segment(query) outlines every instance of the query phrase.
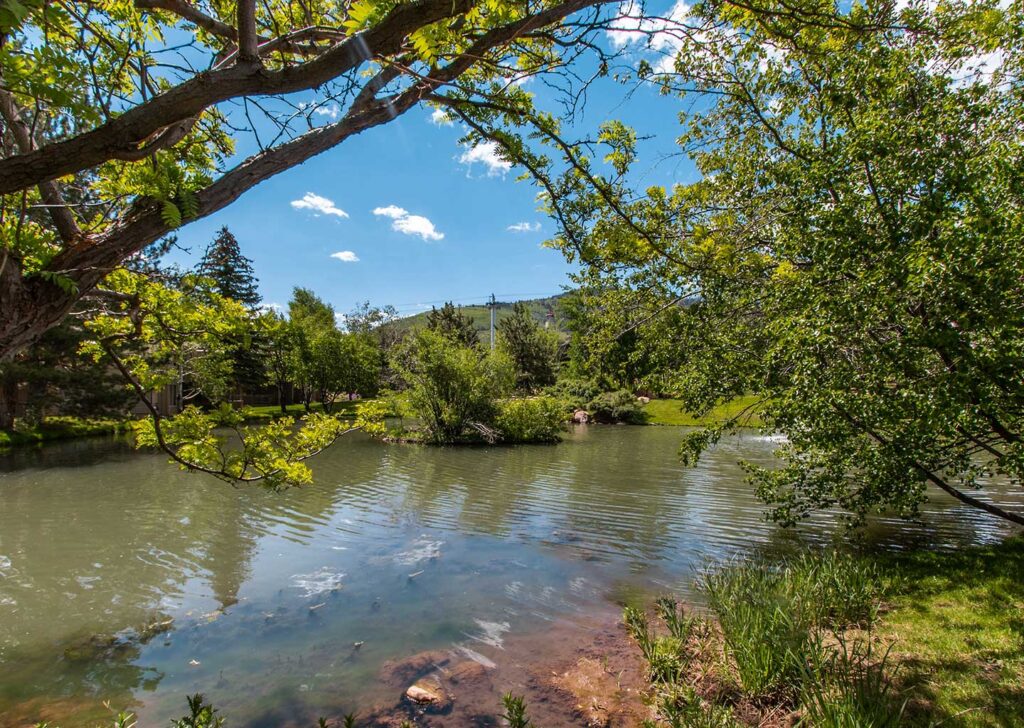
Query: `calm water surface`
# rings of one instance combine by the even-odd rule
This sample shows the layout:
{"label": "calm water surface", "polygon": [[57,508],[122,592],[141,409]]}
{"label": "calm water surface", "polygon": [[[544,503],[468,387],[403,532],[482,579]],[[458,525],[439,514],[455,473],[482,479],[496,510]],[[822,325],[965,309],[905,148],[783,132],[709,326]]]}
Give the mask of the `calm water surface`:
{"label": "calm water surface", "polygon": [[[202,689],[237,726],[275,725],[282,710],[314,715],[360,708],[385,697],[374,679],[382,661],[426,649],[459,648],[469,656],[559,620],[571,620],[614,603],[672,589],[690,597],[693,575],[708,560],[759,548],[785,548],[797,541],[826,540],[837,530],[827,517],[800,531],[782,533],[766,523],[736,463],[740,458],[768,463],[776,443],[755,433],[732,438],[707,455],[695,469],[681,468],[675,455],[682,431],[672,428],[593,427],[576,429],[558,446],[479,449],[443,449],[381,444],[352,436],[314,460],[315,485],[276,494],[253,487],[233,488],[213,479],[178,472],[160,455],[135,453],[117,442],[80,442],[0,456],[0,717],[0,726],[43,718],[59,719],[66,728],[92,723],[108,714],[101,701],[140,712],[140,725],[161,725],[182,712],[184,694]],[[868,534],[871,541],[895,547],[919,543],[946,546],[989,541],[1007,534],[1001,525],[937,495],[920,525],[879,521]],[[995,488],[987,495],[1005,504],[1024,505],[1024,497]]]}

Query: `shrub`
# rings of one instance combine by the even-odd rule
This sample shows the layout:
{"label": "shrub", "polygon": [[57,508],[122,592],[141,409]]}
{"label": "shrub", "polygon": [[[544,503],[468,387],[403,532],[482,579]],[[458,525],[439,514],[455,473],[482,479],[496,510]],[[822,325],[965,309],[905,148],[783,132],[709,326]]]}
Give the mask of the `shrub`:
{"label": "shrub", "polygon": [[565,418],[563,408],[557,400],[551,397],[536,397],[504,400],[498,404],[498,413],[495,423],[503,441],[513,443],[555,442],[559,440],[559,433],[563,430]]}
{"label": "shrub", "polygon": [[451,339],[430,330],[420,330],[410,337],[397,354],[395,366],[408,386],[406,399],[413,414],[422,421],[427,440],[437,443],[458,441],[474,423],[492,423],[497,413],[498,399],[510,392],[514,372],[508,358],[499,353],[485,354],[475,347],[460,346]]}
{"label": "shrub", "polygon": [[595,380],[583,378],[567,378],[558,380],[556,384],[546,390],[548,394],[562,400],[568,409],[586,409],[592,401],[602,393],[602,388]]}
{"label": "shrub", "polygon": [[623,390],[612,392],[606,392],[599,395],[588,404],[587,409],[598,423],[614,423],[643,424],[647,417],[642,407],[632,393]]}

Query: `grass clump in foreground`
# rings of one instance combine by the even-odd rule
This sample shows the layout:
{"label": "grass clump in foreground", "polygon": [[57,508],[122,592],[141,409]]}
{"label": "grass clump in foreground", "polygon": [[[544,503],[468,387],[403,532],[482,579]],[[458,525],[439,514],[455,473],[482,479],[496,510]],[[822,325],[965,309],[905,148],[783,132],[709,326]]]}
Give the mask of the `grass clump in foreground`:
{"label": "grass clump in foreground", "polygon": [[885,584],[875,565],[835,552],[772,561],[759,559],[734,562],[708,570],[699,582],[714,619],[688,614],[669,599],[658,600],[656,617],[668,635],[659,636],[645,614],[634,609],[626,611],[625,623],[647,659],[659,721],[650,725],[695,728],[797,723],[833,728],[870,728],[897,725],[903,703],[885,667],[886,657],[878,658],[871,632]]}
{"label": "grass clump in foreground", "polygon": [[752,725],[795,725],[831,728],[884,728],[890,726],[1024,726],[1024,539],[1015,538],[998,545],[944,554],[928,552],[881,556],[872,560],[831,552],[771,561],[758,559],[734,562],[709,570],[700,581],[711,611],[707,617],[686,614],[669,600],[659,600],[656,621],[637,609],[627,609],[623,621],[647,658],[658,725],[695,728]]}
{"label": "grass clump in foreground", "polygon": [[686,411],[681,401],[676,399],[653,399],[643,407],[649,424],[659,425],[704,427],[719,425],[739,416],[739,426],[760,427],[763,423],[757,412],[756,405],[759,399],[753,395],[743,395],[718,405],[702,416],[698,417]]}

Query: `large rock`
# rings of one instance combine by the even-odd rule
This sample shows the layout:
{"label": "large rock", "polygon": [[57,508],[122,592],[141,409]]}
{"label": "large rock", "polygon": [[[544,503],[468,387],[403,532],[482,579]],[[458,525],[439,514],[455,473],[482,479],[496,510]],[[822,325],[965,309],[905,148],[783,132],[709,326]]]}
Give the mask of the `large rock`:
{"label": "large rock", "polygon": [[584,410],[576,410],[573,414],[572,419],[573,423],[578,424],[586,424],[590,421],[590,417],[589,413]]}
{"label": "large rock", "polygon": [[409,687],[405,693],[405,698],[418,707],[428,712],[435,713],[442,713],[448,711],[452,705],[451,697],[434,675],[420,680]]}
{"label": "large rock", "polygon": [[422,652],[397,660],[390,660],[384,663],[379,674],[381,680],[386,683],[394,685],[407,684],[429,673],[450,663],[451,657],[449,652],[441,650],[431,650]]}

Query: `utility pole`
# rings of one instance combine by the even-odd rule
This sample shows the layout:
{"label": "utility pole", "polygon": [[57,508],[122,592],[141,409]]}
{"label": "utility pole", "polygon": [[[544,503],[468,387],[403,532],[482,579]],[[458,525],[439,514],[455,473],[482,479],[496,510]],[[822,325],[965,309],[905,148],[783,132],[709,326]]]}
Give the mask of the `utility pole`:
{"label": "utility pole", "polygon": [[496,302],[494,294],[492,293],[489,301],[490,315],[490,349],[493,351],[495,347],[495,322]]}

